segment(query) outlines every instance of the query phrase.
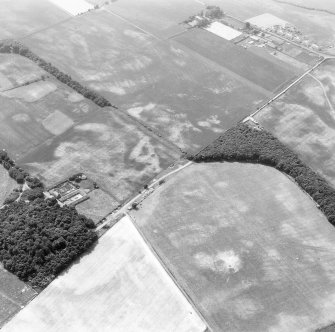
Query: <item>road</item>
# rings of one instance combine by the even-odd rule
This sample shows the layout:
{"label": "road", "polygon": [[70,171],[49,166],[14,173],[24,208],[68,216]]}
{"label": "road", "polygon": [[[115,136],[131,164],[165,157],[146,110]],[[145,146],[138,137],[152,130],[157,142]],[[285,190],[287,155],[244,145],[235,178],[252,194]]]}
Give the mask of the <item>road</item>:
{"label": "road", "polygon": [[271,103],[277,99],[291,88],[301,81],[304,77],[308,75],[315,69],[323,63],[327,59],[323,59],[315,65],[300,76],[292,83],[268,101],[262,106],[260,107],[253,113],[248,117],[242,121],[246,121],[248,118],[253,117],[263,109],[269,105]]}
{"label": "road", "polygon": [[[126,203],[115,213],[113,213],[106,217],[106,220],[100,225],[96,228],[96,231],[98,231],[104,227],[104,226],[109,224],[112,220],[116,219],[118,215],[122,214],[126,214],[128,207],[129,207],[139,199],[140,199],[143,194],[146,192],[142,192],[137,195],[130,200]],[[152,188],[161,181],[174,174],[193,164],[193,163],[194,162],[190,161],[189,162],[166,174],[156,180],[149,185],[147,190]]]}

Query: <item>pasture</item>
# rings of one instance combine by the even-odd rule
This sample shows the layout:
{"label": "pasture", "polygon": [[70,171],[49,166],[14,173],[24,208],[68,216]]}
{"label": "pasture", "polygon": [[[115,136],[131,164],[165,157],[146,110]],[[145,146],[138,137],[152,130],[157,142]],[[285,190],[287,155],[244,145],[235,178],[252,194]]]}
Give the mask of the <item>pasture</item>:
{"label": "pasture", "polygon": [[0,166],[0,205],[1,207],[3,203],[6,198],[13,190],[19,186],[14,179],[13,179],[8,175],[8,171],[1,165]]}
{"label": "pasture", "polygon": [[0,264],[0,323],[0,328],[13,316],[26,305],[29,301],[33,299],[37,294],[32,288],[20,280],[15,276],[3,268],[4,267]]}
{"label": "pasture", "polygon": [[111,196],[100,189],[96,189],[89,193],[89,199],[84,201],[76,206],[78,213],[82,214],[93,220],[95,224],[96,224],[109,213],[113,211],[119,204],[116,200],[111,197]]}
{"label": "pasture", "polygon": [[287,177],[275,169],[261,165],[241,163],[209,163],[191,165],[170,178],[143,202],[137,211],[131,212],[136,224],[181,285],[196,304],[211,328],[215,331],[250,331],[259,332],[310,331],[334,321],[335,298],[334,249],[335,233],[333,227],[316,207],[314,202]]}
{"label": "pasture", "polygon": [[334,168],[335,160],[335,100],[334,96],[335,92],[335,77],[334,60],[328,60],[309,75],[303,79],[300,83],[292,88],[284,95],[256,115],[255,119],[263,126],[298,154],[303,161],[323,176],[334,186],[335,184],[335,172]]}
{"label": "pasture", "polygon": [[212,140],[218,135],[245,117],[260,103],[272,93],[248,82],[219,64],[188,49],[174,40],[158,40],[150,34],[146,33],[127,22],[107,11],[108,7],[76,18],[28,38],[24,39],[24,43],[43,58],[53,63],[62,70],[92,89],[99,92],[124,111],[182,149],[195,151]]}
{"label": "pasture", "polygon": [[93,332],[98,330],[102,332],[107,331],[121,332],[126,331],[151,332],[169,332],[173,331],[188,332],[203,332],[206,327],[147,246],[143,239],[129,219],[125,217],[103,236],[90,254],[80,258],[80,264],[75,264],[48,286],[40,295],[18,314],[3,328],[3,332],[29,332],[78,331]]}
{"label": "pasture", "polygon": [[1,0],[0,23],[0,39],[16,38],[20,38],[37,31],[42,30],[50,26],[58,23],[67,19],[71,16],[55,6],[50,1],[42,0],[17,0],[13,1],[9,0]]}

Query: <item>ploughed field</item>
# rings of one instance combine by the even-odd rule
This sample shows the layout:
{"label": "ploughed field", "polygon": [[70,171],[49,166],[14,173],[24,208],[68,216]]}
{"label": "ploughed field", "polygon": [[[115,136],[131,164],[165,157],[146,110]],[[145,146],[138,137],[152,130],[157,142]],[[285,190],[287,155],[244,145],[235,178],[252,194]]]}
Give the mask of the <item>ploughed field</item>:
{"label": "ploughed field", "polygon": [[333,185],[335,185],[335,140],[335,77],[334,60],[327,60],[309,75],[304,78],[300,83],[293,87],[281,97],[256,115],[255,118],[260,124],[286,144],[299,155],[304,162],[326,178]]}
{"label": "ploughed field", "polygon": [[[263,83],[264,77],[256,78],[256,83],[229,68],[232,58],[225,55],[227,49],[238,47],[221,39],[212,45],[212,34],[205,31],[197,31],[206,33],[205,40],[222,61],[213,60],[209,55],[185,46],[181,39],[184,35],[170,39],[153,36],[152,33],[137,27],[136,21],[126,20],[114,13],[113,4],[78,17],[21,40],[33,51],[83,84],[100,93],[125,112],[180,148],[195,151],[212,141],[216,136],[242,119],[272,94],[271,88],[284,83],[295,75],[293,71],[269,63],[267,69],[273,73]],[[249,51],[243,54],[243,61],[249,61],[253,64],[256,56]],[[185,39],[192,40],[194,31],[185,33]],[[260,57],[257,62],[265,62]],[[263,87],[270,86],[269,90]]]}
{"label": "ploughed field", "polygon": [[137,225],[185,290],[196,304],[211,328],[216,331],[308,331],[325,326],[334,320],[335,299],[334,248],[335,235],[333,227],[306,194],[286,176],[272,168],[261,165],[234,163],[212,163],[208,164],[193,164],[170,178],[143,202],[137,211],[131,211]]}
{"label": "ploughed field", "polygon": [[113,331],[117,332],[130,331],[156,332],[158,331],[203,332],[206,327],[202,321],[152,253],[128,217],[124,217],[113,228],[104,235],[92,251],[54,281],[33,301],[20,312],[2,330],[8,332],[80,331],[90,332],[97,331]]}

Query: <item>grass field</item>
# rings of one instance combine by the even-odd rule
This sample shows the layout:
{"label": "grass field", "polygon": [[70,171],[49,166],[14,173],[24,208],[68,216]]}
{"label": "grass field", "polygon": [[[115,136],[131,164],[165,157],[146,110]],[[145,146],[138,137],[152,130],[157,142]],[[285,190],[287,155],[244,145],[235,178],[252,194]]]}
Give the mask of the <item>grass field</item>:
{"label": "grass field", "polygon": [[112,6],[117,5],[117,2],[104,9],[89,13],[30,37],[23,41],[36,53],[94,90],[98,91],[123,110],[152,128],[171,142],[186,150],[189,149],[194,151],[213,140],[217,135],[227,129],[247,115],[260,103],[272,93],[248,82],[219,64],[201,56],[173,40],[159,40],[137,28],[130,22],[126,22],[107,10]]}
{"label": "grass field", "polygon": [[82,331],[89,332],[98,331],[105,331],[122,332],[126,331],[147,332],[169,332],[173,331],[184,332],[203,332],[205,328],[204,324],[151,252],[129,219],[126,217],[121,220],[108,232],[100,240],[91,253],[81,258],[80,263],[72,266],[69,270],[59,277],[9,323],[4,327],[3,332]]}
{"label": "grass field", "polygon": [[89,199],[77,205],[76,206],[76,210],[80,213],[92,219],[96,224],[104,217],[109,213],[113,211],[119,204],[118,202],[109,195],[100,189],[96,189],[89,193]]}
{"label": "grass field", "polygon": [[15,276],[3,268],[1,264],[0,265],[0,324],[0,328],[13,316],[24,306],[33,298],[36,296],[36,292],[30,287],[21,281]]}
{"label": "grass field", "polygon": [[335,285],[334,268],[335,256],[334,249],[335,233],[333,227],[316,207],[314,202],[308,197],[289,179],[275,169],[260,165],[233,163],[193,164],[169,179],[141,204],[138,211],[132,212],[138,226],[196,304],[214,331],[277,331],[309,331],[328,324],[335,319]]}
{"label": "grass field", "polygon": [[256,119],[262,125],[299,154],[302,160],[329,180],[335,186],[335,172],[334,168],[335,158],[335,100],[334,96],[335,92],[335,77],[334,60],[329,60],[323,64],[309,76],[297,85],[291,89],[283,96],[259,113],[257,114]]}
{"label": "grass field", "polygon": [[71,17],[63,11],[55,6],[51,2],[44,0],[17,0],[13,1],[9,0],[1,0],[0,23],[0,39],[13,38],[20,38],[36,31],[38,31]]}
{"label": "grass field", "polygon": [[14,188],[18,187],[18,185],[15,180],[14,180],[8,175],[8,171],[1,166],[3,165],[0,165],[0,206],[1,206],[7,196],[12,192]]}

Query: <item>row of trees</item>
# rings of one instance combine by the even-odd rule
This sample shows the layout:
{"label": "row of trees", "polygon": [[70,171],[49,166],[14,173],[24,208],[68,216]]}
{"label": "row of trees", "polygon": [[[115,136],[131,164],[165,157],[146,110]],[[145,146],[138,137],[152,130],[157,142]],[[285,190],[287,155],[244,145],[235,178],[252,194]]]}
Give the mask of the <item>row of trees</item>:
{"label": "row of trees", "polygon": [[75,259],[89,248],[97,239],[97,234],[93,229],[95,226],[93,221],[82,215],[79,215],[75,209],[67,206],[60,207],[55,199],[43,199],[39,198],[28,204],[22,201],[13,203],[6,206],[0,210],[0,260],[6,269],[18,276],[22,281],[28,281],[35,287],[43,288],[63,270]]}
{"label": "row of trees", "polygon": [[199,28],[205,28],[209,26],[212,22],[214,20],[218,20],[222,19],[225,15],[221,8],[217,6],[207,6],[205,11],[201,11],[196,15],[192,15],[182,23],[188,24],[194,21],[198,21],[197,22],[195,26]]}
{"label": "row of trees", "polygon": [[6,151],[2,150],[1,152],[0,150],[0,164],[2,164],[4,168],[8,170],[8,173],[10,177],[17,181],[18,184],[22,184],[26,182],[31,189],[33,189],[39,187],[43,188],[43,184],[39,179],[35,177],[31,177],[30,174],[18,166],[16,166],[14,160],[11,159]]}
{"label": "row of trees", "polygon": [[301,188],[310,195],[319,206],[321,210],[332,224],[335,225],[335,189],[329,185],[326,180],[319,175],[303,163],[298,156],[271,134],[264,130],[257,128],[253,128],[245,124],[240,124],[227,131],[210,145],[197,154],[189,157],[188,158],[197,162],[232,161],[238,161],[258,163],[274,167],[292,177]]}
{"label": "row of trees", "polygon": [[97,105],[101,107],[105,107],[110,106],[116,108],[116,106],[112,105],[107,99],[95,92],[82,85],[77,81],[73,80],[71,76],[64,73],[50,63],[47,62],[32,52],[25,46],[18,42],[14,41],[6,41],[4,42],[0,42],[0,53],[12,53],[20,55],[25,57],[33,61],[40,67],[53,76],[61,82],[65,84],[86,98],[91,100]]}

